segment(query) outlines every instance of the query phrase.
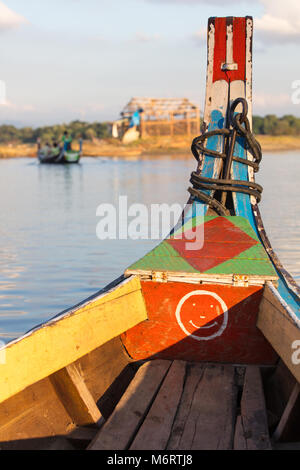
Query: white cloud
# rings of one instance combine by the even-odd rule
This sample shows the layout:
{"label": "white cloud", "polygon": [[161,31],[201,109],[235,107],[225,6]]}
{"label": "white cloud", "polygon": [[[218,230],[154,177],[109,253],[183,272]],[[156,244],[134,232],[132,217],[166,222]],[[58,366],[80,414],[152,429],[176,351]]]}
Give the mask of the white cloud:
{"label": "white cloud", "polygon": [[0,31],[8,29],[11,29],[19,26],[22,24],[27,23],[27,20],[22,16],[16,13],[5,5],[4,3],[0,1]]}
{"label": "white cloud", "polygon": [[274,94],[268,93],[254,93],[253,98],[253,103],[255,103],[255,107],[260,108],[265,108],[267,109],[271,107],[275,107],[278,108],[291,104],[291,97],[289,94],[283,93],[278,93]]}
{"label": "white cloud", "polygon": [[[186,5],[184,4],[192,5],[204,3],[207,4],[219,5],[223,6],[224,4],[224,0],[146,0],[147,2],[154,3],[166,3],[179,4]],[[229,0],[228,5],[233,4],[237,4],[244,3],[247,1],[245,0],[244,2],[241,0]]]}
{"label": "white cloud", "polygon": [[160,34],[151,34],[151,35],[141,32],[137,32],[135,35],[135,41],[140,42],[149,42],[156,41],[162,38]]}
{"label": "white cloud", "polygon": [[0,109],[3,107],[7,109],[9,109],[17,111],[23,111],[30,112],[35,111],[35,107],[32,105],[28,104],[22,105],[18,105],[6,99],[0,105]]}
{"label": "white cloud", "polygon": [[[300,0],[253,0],[253,3],[260,4],[264,7],[264,12],[262,16],[254,18],[254,26],[255,34],[265,43],[300,43]],[[181,5],[213,4],[223,6],[225,0],[145,0],[152,3],[165,3]],[[203,31],[201,30],[191,36],[199,42],[203,42]],[[242,2],[239,0],[228,0],[228,6]]]}
{"label": "white cloud", "polygon": [[255,19],[255,30],[262,39],[266,41],[279,42],[300,42],[300,0],[260,0],[265,7],[265,11],[262,17]]}
{"label": "white cloud", "polygon": [[201,45],[204,44],[206,44],[207,38],[207,29],[208,28],[204,27],[200,29],[191,36],[193,40],[197,43]]}

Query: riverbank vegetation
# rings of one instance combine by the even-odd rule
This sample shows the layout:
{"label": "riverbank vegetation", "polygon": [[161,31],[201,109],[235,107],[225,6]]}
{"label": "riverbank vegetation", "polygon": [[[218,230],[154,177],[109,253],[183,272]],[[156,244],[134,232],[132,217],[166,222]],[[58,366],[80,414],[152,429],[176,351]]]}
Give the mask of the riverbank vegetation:
{"label": "riverbank vegetation", "polygon": [[14,143],[15,144],[27,144],[34,143],[40,138],[43,142],[50,141],[48,142],[60,141],[65,131],[69,132],[75,140],[80,138],[91,141],[98,138],[99,139],[110,137],[111,133],[111,127],[109,123],[105,122],[101,123],[101,122],[90,123],[81,121],[74,121],[68,124],[64,124],[34,128],[29,127],[17,128],[12,125],[4,125],[0,126],[0,144]]}
{"label": "riverbank vegetation", "polygon": [[[193,158],[190,151],[191,143],[191,136],[162,136],[160,137],[155,137],[139,140],[130,144],[124,145],[119,140],[110,138],[103,139],[83,140],[83,156],[96,156],[124,158],[143,158],[167,155],[172,158]],[[300,136],[279,136],[257,135],[257,139],[261,143],[263,152],[269,152],[295,150],[300,150]],[[37,151],[36,145],[33,143],[21,144],[23,143],[7,144],[0,144],[0,158],[23,157],[36,157]],[[78,146],[74,143],[74,149]]]}
{"label": "riverbank vegetation", "polygon": [[[74,141],[83,138],[83,156],[89,156],[130,157],[155,155],[190,156],[191,136],[160,136],[141,139],[125,146],[120,140],[111,138],[111,123],[105,122],[90,123],[81,121],[74,121],[68,124],[41,127],[34,129],[30,127],[18,128],[11,125],[0,125],[0,158],[21,157],[36,157],[36,139],[46,142],[60,141],[64,131],[68,131],[72,136]],[[264,117],[253,116],[253,131],[260,142],[264,151],[300,150],[300,118],[289,115],[279,118],[274,115],[268,115]],[[76,141],[73,146],[77,146]]]}
{"label": "riverbank vegetation", "polygon": [[266,115],[265,117],[253,116],[253,130],[254,134],[274,136],[300,136],[300,119],[292,115],[286,115],[280,118],[275,115]]}
{"label": "riverbank vegetation", "polygon": [[[107,122],[97,122],[91,123],[77,120],[68,124],[64,124],[34,128],[28,127],[18,128],[12,125],[4,125],[0,126],[0,144],[31,144],[36,142],[38,138],[45,142],[47,141],[51,142],[55,140],[60,141],[64,132],[68,131],[74,139],[82,138],[83,140],[93,142],[100,139],[108,139],[111,135],[111,123]],[[286,115],[282,117],[278,117],[274,115],[266,115],[265,117],[253,116],[253,132],[258,135],[277,136],[300,136],[300,118],[290,115]]]}

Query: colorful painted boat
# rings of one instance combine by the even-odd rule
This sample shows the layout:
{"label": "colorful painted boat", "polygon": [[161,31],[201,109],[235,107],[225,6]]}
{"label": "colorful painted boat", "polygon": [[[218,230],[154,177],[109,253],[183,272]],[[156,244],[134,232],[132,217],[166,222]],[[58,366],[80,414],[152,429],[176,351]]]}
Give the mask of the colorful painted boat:
{"label": "colorful painted boat", "polygon": [[203,135],[193,141],[192,150],[198,161],[197,171],[192,174],[189,204],[181,219],[168,238],[140,260],[130,266],[122,276],[97,294],[28,333],[2,350],[0,370],[0,448],[51,448],[55,449],[84,448],[96,450],[138,450],[247,449],[299,448],[300,436],[300,337],[299,288],[280,263],[267,239],[257,205],[262,188],[253,181],[260,159],[260,148],[251,132],[252,76],[252,44],[253,22],[251,17],[239,18],[210,18],[208,25],[208,66]]}
{"label": "colorful painted boat", "polygon": [[80,145],[79,150],[66,150],[60,147],[42,148],[38,148],[38,152],[37,155],[40,163],[53,164],[51,163],[58,164],[66,164],[79,163],[82,153],[82,142],[80,139]]}

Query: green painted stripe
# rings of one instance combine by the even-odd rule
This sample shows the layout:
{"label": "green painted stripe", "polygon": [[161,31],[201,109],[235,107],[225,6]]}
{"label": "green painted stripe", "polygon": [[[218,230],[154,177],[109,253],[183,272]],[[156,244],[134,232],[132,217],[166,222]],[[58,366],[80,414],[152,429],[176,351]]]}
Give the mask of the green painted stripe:
{"label": "green painted stripe", "polygon": [[199,272],[186,262],[183,258],[179,257],[165,257],[161,258],[156,256],[151,255],[147,255],[137,263],[127,268],[132,271],[142,270],[161,271],[181,272],[192,273],[197,273]]}
{"label": "green painted stripe", "polygon": [[[209,274],[238,274],[268,276],[276,276],[275,270],[264,248],[258,239],[248,220],[239,216],[224,217],[253,239],[259,242],[255,245],[235,257],[223,262],[220,257],[220,264],[203,272]],[[167,241],[164,241],[127,269],[133,270],[150,270],[195,273],[201,273],[197,270],[188,263],[188,259],[183,258]],[[211,216],[207,217],[198,216],[184,224],[184,230],[189,230],[197,225],[214,219],[218,216]],[[182,228],[174,232],[174,236],[182,234]],[[205,258],[205,252],[200,256]]]}
{"label": "green painted stripe", "polygon": [[138,261],[132,265],[127,269],[132,270],[157,270],[162,271],[166,270],[170,271],[191,272],[199,272],[191,266],[185,259],[181,257],[177,251],[168,243],[164,241],[157,247]]}
{"label": "green painted stripe", "polygon": [[255,260],[256,259],[265,260],[266,262],[270,262],[269,258],[264,248],[261,244],[257,244],[242,252],[238,255],[233,258],[234,259],[251,259]]}
{"label": "green painted stripe", "polygon": [[250,275],[269,276],[273,276],[277,277],[276,272],[274,269],[272,264],[263,260],[252,260],[244,259],[238,260],[229,260],[205,272],[207,274],[239,274]]}
{"label": "green painted stripe", "polygon": [[246,218],[239,216],[230,216],[228,217],[224,217],[227,219],[234,225],[244,232],[252,238],[258,241],[259,241],[259,239],[256,234],[249,222]]}

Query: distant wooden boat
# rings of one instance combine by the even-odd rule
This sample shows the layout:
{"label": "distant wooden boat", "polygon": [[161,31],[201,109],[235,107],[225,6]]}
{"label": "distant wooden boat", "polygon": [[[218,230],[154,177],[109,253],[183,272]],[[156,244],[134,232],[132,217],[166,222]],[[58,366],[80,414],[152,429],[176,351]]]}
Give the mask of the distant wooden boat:
{"label": "distant wooden boat", "polygon": [[[4,449],[66,449],[81,448],[105,450],[159,450],[300,448],[299,411],[300,351],[299,288],[282,266],[271,247],[264,230],[257,205],[261,189],[253,180],[260,160],[260,148],[251,133],[252,41],[253,22],[251,18],[210,18],[208,25],[208,66],[203,135],[193,141],[192,149],[199,165],[191,178],[189,208],[168,239],[126,270],[125,274],[97,294],[12,342],[2,352],[0,370],[0,447]],[[191,238],[197,229],[204,237]]]}
{"label": "distant wooden boat", "polygon": [[82,142],[80,139],[80,146],[79,150],[66,150],[58,146],[54,147],[41,147],[43,148],[38,147],[38,151],[37,155],[40,163],[52,164],[66,164],[79,163],[82,153]]}

